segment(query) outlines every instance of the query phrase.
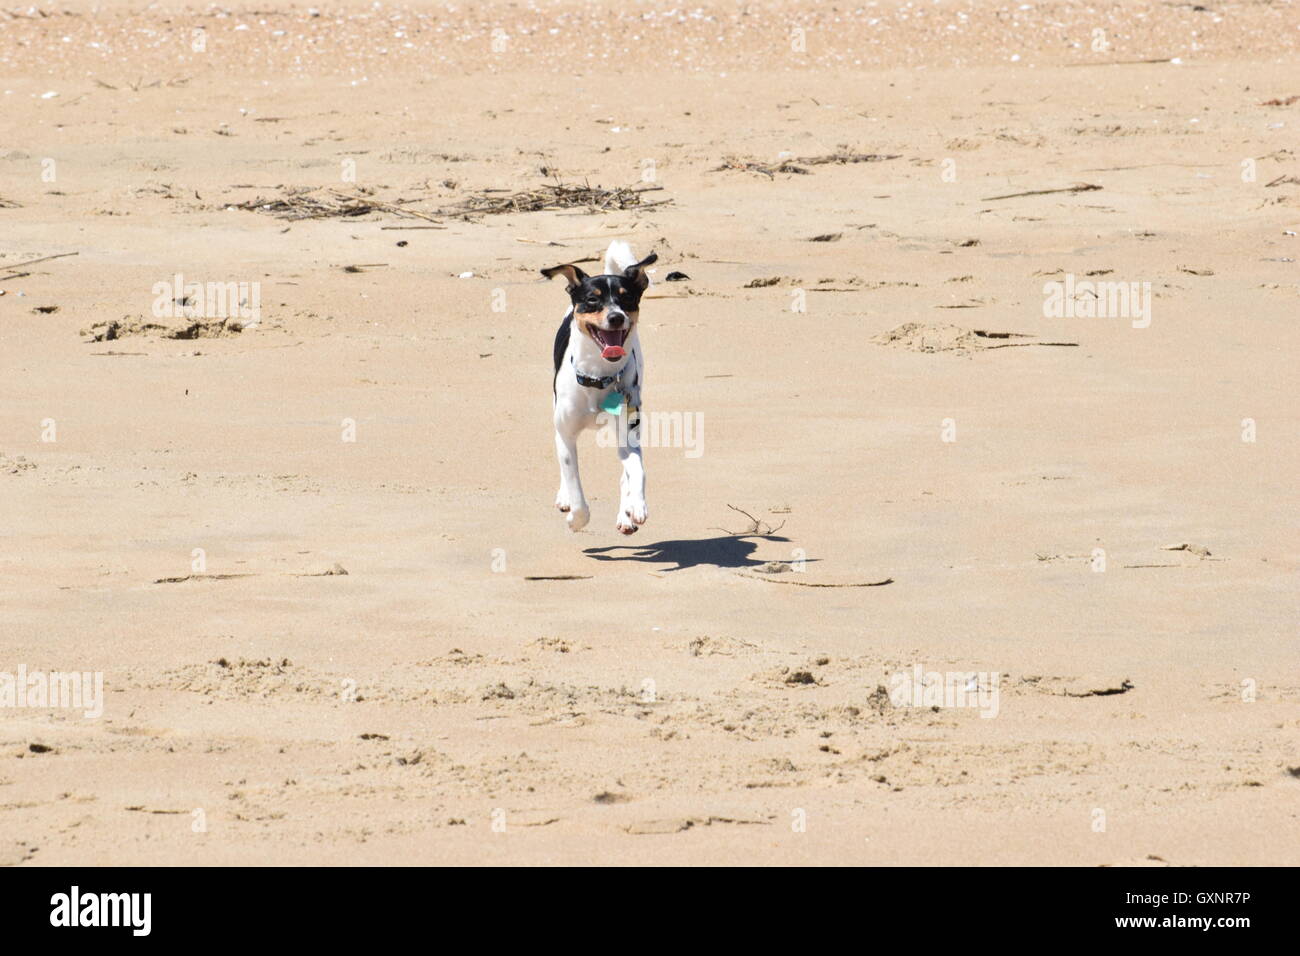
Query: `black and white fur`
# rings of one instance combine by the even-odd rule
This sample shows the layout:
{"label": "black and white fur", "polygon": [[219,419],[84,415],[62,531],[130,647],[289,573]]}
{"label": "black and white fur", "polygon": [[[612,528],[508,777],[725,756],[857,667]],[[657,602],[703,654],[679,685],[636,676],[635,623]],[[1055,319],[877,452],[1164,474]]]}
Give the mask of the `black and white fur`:
{"label": "black and white fur", "polygon": [[[623,467],[616,530],[625,535],[633,534],[648,518],[645,490],[645,472],[640,445],[639,413],[644,382],[644,357],[637,331],[640,297],[650,282],[644,268],[658,259],[654,253],[639,262],[626,242],[613,241],[606,252],[603,275],[590,277],[571,264],[541,270],[546,277],[565,275],[572,304],[557,333],[554,346],[554,409],[555,443],[560,470],[560,485],[555,504],[566,517],[568,528],[576,533],[587,525],[591,513],[581,485],[576,441],[581,431],[597,427],[603,401],[615,389],[623,393],[618,452]],[[607,358],[609,342],[620,343],[625,354],[615,359]],[[610,380],[604,387],[594,387],[590,382]]]}

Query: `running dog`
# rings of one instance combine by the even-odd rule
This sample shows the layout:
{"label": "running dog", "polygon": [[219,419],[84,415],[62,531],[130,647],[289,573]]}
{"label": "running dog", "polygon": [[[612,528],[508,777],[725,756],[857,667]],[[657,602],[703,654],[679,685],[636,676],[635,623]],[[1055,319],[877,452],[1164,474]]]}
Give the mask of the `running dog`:
{"label": "running dog", "polygon": [[588,276],[573,263],[540,270],[545,277],[564,275],[571,304],[555,337],[553,391],[556,452],[560,468],[560,487],[556,497],[556,508],[567,515],[568,528],[576,533],[587,525],[591,514],[581,486],[577,456],[577,437],[585,429],[597,427],[599,416],[619,416],[619,455],[623,466],[619,510],[615,527],[621,534],[632,535],[649,517],[645,497],[645,475],[640,446],[640,411],[644,372],[644,360],[637,333],[640,298],[650,282],[644,268],[658,260],[654,253],[638,261],[627,243],[614,240],[607,249],[603,275]]}

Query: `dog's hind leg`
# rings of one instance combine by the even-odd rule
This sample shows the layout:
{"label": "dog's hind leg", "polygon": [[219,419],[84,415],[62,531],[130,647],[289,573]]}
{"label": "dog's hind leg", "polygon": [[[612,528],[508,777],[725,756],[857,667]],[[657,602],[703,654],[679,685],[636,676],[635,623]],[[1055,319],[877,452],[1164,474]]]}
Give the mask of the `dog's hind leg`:
{"label": "dog's hind leg", "polygon": [[570,530],[576,532],[586,526],[590,517],[590,511],[581,486],[577,455],[577,430],[566,429],[566,425],[557,415],[555,441],[557,457],[560,468],[560,487],[556,497],[556,507],[567,515],[567,523]]}

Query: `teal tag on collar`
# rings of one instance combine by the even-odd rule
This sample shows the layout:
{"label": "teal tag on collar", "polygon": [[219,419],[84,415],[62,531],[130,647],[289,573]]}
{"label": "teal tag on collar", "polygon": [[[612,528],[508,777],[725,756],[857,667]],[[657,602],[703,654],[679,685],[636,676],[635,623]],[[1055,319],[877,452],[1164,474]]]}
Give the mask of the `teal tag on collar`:
{"label": "teal tag on collar", "polygon": [[622,408],[623,396],[620,391],[616,390],[609,393],[602,401],[600,405],[601,410],[610,414],[619,414]]}

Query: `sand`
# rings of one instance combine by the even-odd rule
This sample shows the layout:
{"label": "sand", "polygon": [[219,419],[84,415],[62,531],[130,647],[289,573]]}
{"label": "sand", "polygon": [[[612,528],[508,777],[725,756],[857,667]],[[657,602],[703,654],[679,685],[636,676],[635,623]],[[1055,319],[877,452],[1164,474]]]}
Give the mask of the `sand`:
{"label": "sand", "polygon": [[[0,706],[0,864],[1296,864],[1300,786],[1296,499],[1300,103],[1297,76],[1296,4],[908,4],[508,5],[257,5],[218,10],[116,1],[0,12],[0,669],[101,673],[105,700],[97,719],[70,708]],[[539,268],[601,254],[613,237],[660,256],[640,319],[648,366],[645,408],[693,425],[692,442],[647,449],[650,521],[632,538],[616,534],[617,457],[588,435],[580,451],[593,522],[574,536],[555,511],[549,348],[567,299]],[[554,182],[657,187],[654,207],[454,217],[438,212],[482,190],[532,191]],[[258,284],[258,322],[159,312],[155,287],[179,273],[188,281]],[[1146,316],[1046,315],[1047,284],[1150,283]],[[997,708],[915,704],[888,693],[913,668],[998,689]],[[385,204],[364,215],[294,220],[257,208],[307,191]],[[798,166],[845,149],[897,159]]]}

